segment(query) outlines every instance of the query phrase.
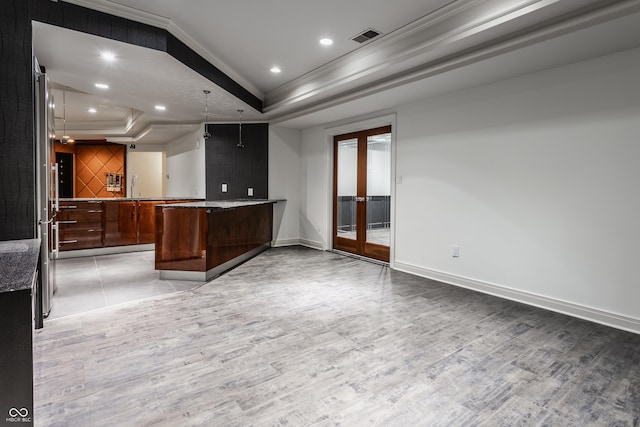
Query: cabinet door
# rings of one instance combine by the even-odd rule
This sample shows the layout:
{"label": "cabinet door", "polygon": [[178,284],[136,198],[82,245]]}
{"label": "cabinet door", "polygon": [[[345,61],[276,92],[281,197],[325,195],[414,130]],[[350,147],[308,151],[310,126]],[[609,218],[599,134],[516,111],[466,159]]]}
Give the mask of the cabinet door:
{"label": "cabinet door", "polygon": [[155,243],[155,206],[165,203],[161,201],[150,201],[148,202],[139,202],[137,207],[138,217],[138,244],[146,244]]}
{"label": "cabinet door", "polygon": [[105,246],[113,246],[134,245],[138,243],[137,228],[137,202],[120,201],[104,202],[105,218]]}

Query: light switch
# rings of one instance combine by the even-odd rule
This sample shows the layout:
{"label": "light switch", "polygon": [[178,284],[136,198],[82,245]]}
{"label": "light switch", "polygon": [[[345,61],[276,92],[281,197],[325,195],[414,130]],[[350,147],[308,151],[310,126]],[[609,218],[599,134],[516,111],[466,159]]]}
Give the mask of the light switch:
{"label": "light switch", "polygon": [[253,189],[254,188],[250,187],[248,189],[248,196],[250,197],[254,195]]}
{"label": "light switch", "polygon": [[222,183],[222,186],[221,191],[224,193],[228,192],[227,191],[227,185],[226,183]]}

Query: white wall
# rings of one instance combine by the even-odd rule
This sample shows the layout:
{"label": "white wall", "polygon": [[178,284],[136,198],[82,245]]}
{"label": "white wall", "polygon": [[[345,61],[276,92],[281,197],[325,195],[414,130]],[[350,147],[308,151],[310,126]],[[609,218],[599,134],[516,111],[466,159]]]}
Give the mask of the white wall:
{"label": "white wall", "polygon": [[[137,151],[129,150],[127,153],[127,195],[134,198],[141,197],[145,198],[164,197],[163,184],[163,152],[159,151]],[[134,176],[136,177],[134,186],[132,186]]]}
{"label": "white wall", "polygon": [[300,237],[302,244],[320,249],[329,249],[329,243],[327,239],[327,228],[329,224],[328,210],[332,195],[332,191],[330,174],[332,170],[332,152],[323,128],[315,127],[302,131],[302,158],[301,175],[302,197],[300,208]]}
{"label": "white wall", "polygon": [[274,236],[275,246],[298,244],[300,235],[300,204],[302,189],[300,180],[301,156],[301,131],[274,126],[269,126],[269,183],[269,199],[285,199],[285,202],[279,202],[274,205]]}
{"label": "white wall", "polygon": [[190,133],[165,145],[166,155],[166,170],[164,179],[166,183],[166,197],[171,197],[206,198],[206,190],[205,153],[205,146],[200,127],[198,130]]}
{"label": "white wall", "polygon": [[[640,288],[637,284],[637,261],[640,257],[640,194],[637,189],[640,178],[640,84],[640,50],[633,50],[401,107],[397,110],[396,142],[396,177],[403,179],[395,187],[395,243],[392,263],[396,268],[640,332]],[[331,170],[331,151],[321,127],[303,131],[303,188],[301,236],[313,240],[329,235],[327,184]],[[460,245],[460,258],[451,258],[451,245]]]}

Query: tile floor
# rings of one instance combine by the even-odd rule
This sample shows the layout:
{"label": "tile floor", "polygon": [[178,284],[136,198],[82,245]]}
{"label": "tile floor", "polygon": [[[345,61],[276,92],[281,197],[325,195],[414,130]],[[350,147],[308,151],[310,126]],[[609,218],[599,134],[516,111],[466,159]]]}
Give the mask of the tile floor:
{"label": "tile floor", "polygon": [[48,319],[53,319],[116,305],[127,302],[194,288],[202,285],[202,282],[171,280],[161,280],[154,266],[155,258],[154,250],[130,253],[62,259],[56,261],[56,275],[57,287],[52,300],[52,307]]}

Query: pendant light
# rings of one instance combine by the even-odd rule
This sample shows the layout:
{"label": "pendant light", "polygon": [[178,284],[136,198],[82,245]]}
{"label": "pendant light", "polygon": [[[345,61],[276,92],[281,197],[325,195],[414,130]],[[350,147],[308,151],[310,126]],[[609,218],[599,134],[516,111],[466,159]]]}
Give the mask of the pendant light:
{"label": "pendant light", "polygon": [[205,119],[203,139],[207,140],[211,138],[211,134],[209,133],[207,129],[208,117],[208,95],[212,92],[209,90],[204,89],[203,92],[205,95]]}
{"label": "pendant light", "polygon": [[238,109],[239,117],[239,141],[237,145],[238,148],[245,148],[245,146],[242,140],[242,114],[244,110],[240,109]]}
{"label": "pendant light", "polygon": [[61,140],[59,141],[63,144],[66,144],[70,142],[74,142],[74,140],[69,137],[66,132],[66,92],[63,88],[63,135]]}

